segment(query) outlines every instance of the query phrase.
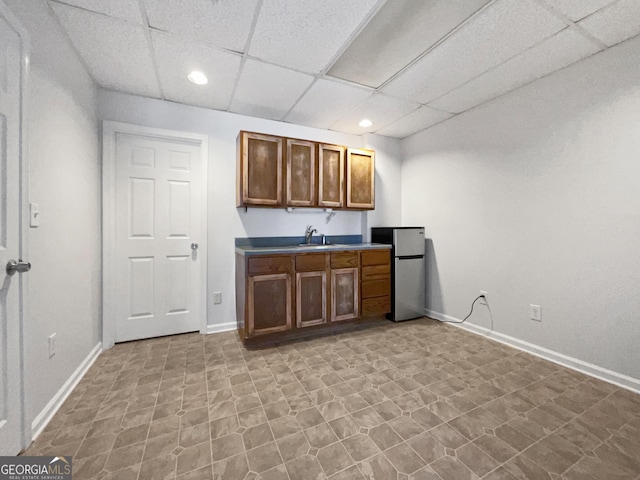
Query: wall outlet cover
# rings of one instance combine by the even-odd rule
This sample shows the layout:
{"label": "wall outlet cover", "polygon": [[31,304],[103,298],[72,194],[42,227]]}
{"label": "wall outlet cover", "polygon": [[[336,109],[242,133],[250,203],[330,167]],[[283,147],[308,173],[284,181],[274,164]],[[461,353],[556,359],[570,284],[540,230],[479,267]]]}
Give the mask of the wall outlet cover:
{"label": "wall outlet cover", "polygon": [[222,302],[222,297],[221,292],[214,292],[213,294],[214,304],[221,304]]}
{"label": "wall outlet cover", "polygon": [[541,321],[541,306],[539,305],[530,304],[530,318],[535,321]]}
{"label": "wall outlet cover", "polygon": [[488,292],[486,291],[481,290],[480,293],[481,296],[484,296],[484,298],[481,298],[479,303],[481,304],[488,305]]}
{"label": "wall outlet cover", "polygon": [[56,333],[52,333],[48,338],[48,351],[49,359],[53,358],[56,354]]}

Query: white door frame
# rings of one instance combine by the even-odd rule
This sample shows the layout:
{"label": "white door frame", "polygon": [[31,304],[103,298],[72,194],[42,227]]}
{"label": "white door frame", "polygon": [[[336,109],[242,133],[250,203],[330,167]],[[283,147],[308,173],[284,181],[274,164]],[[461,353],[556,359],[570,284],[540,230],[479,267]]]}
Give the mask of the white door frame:
{"label": "white door frame", "polygon": [[208,270],[207,253],[208,248],[207,235],[207,175],[208,153],[208,137],[204,135],[178,131],[161,129],[112,121],[103,121],[103,169],[102,173],[103,243],[103,330],[102,341],[103,349],[110,349],[115,344],[116,327],[115,304],[118,300],[116,294],[116,210],[115,206],[116,194],[116,135],[120,133],[150,137],[166,140],[187,141],[199,143],[202,157],[202,239],[200,243],[205,247],[200,250],[198,254],[202,259],[202,277],[200,297],[202,318],[200,324],[200,333],[205,334],[207,330],[207,274]]}
{"label": "white door frame", "polygon": [[[31,43],[28,32],[5,4],[3,0],[0,0],[0,13],[16,31],[21,40],[20,95],[20,109],[19,142],[20,146],[18,171],[19,175],[20,200],[19,205],[19,257],[28,261],[29,257],[29,210],[27,206],[29,201],[28,188],[28,175],[29,171],[27,141],[28,127],[27,123],[28,97],[28,85]],[[26,409],[25,372],[24,336],[25,330],[24,323],[29,317],[28,309],[29,303],[29,274],[22,274],[17,276],[19,303],[19,369],[20,385],[19,389],[20,405],[20,427],[21,433],[20,444],[22,448],[26,448],[31,441],[32,437],[31,429],[27,428]],[[0,268],[4,268],[3,264]]]}

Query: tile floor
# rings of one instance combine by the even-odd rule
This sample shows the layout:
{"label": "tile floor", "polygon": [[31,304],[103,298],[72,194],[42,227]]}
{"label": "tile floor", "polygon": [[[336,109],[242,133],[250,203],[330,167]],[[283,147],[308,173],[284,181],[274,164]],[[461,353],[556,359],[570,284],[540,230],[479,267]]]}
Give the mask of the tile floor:
{"label": "tile floor", "polygon": [[616,480],[640,478],[640,396],[446,324],[426,319],[396,324],[259,351],[245,351],[234,332],[207,336],[192,334],[121,344],[104,352],[26,454],[73,455],[74,479],[287,480],[357,480],[361,479],[396,480],[504,480],[515,479]]}

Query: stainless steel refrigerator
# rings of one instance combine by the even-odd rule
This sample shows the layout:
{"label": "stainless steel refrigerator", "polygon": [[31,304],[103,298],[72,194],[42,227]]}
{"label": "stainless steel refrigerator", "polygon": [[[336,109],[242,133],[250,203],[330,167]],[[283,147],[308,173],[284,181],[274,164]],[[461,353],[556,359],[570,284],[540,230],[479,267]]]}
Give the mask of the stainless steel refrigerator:
{"label": "stainless steel refrigerator", "polygon": [[371,242],[392,245],[392,256],[391,313],[387,315],[391,320],[398,321],[406,320],[424,316],[425,298],[425,229],[421,227],[373,227],[372,232]]}

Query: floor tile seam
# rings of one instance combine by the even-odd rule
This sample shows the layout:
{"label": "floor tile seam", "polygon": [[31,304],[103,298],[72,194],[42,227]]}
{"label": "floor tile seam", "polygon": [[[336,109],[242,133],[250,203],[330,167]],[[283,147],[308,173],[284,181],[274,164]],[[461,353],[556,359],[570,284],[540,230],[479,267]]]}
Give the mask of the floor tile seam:
{"label": "floor tile seam", "polygon": [[[144,463],[144,457],[146,453],[148,445],[150,432],[151,432],[151,425],[153,422],[153,413],[152,418],[150,422],[148,427],[147,432],[145,439],[145,444],[142,455],[141,460],[141,466],[135,479],[139,479],[142,471],[142,463]],[[159,392],[156,396],[153,408],[155,413],[158,403]],[[177,476],[177,459],[176,461],[175,472],[175,476]],[[164,378],[164,373],[165,369],[163,369],[163,372],[160,383],[161,383]],[[178,435],[178,444],[179,442],[179,433]],[[184,384],[184,377],[183,382]]]}
{"label": "floor tile seam", "polygon": [[[563,424],[554,429],[549,433],[543,437],[537,440],[532,444],[528,446],[525,450],[527,450],[534,446],[536,444],[541,442],[545,439],[556,433],[556,432],[562,428],[563,428],[575,419],[575,418],[570,421]],[[560,474],[561,476],[565,473],[570,469],[582,459],[587,457],[582,448],[578,446],[572,442],[563,438],[564,437],[558,437],[566,441],[580,450],[581,454],[580,458],[574,462],[564,471]],[[497,470],[501,466],[505,466],[505,469],[507,463],[512,460],[519,455],[524,453],[524,450],[522,450],[513,455],[508,459],[493,470]],[[545,467],[541,465],[537,462],[527,457],[528,458],[534,463],[539,466],[546,471],[547,471]],[[511,427],[517,430],[519,432],[525,434],[522,432],[515,427]],[[544,448],[546,448],[554,453],[556,453],[554,451],[549,449],[543,445]],[[484,453],[488,455],[492,458],[488,453],[481,449]]]}
{"label": "floor tile seam", "polygon": [[[272,440],[276,447],[276,449],[280,457],[281,465],[285,465],[284,457],[281,452],[280,447],[276,438],[273,432],[272,427],[270,422],[267,417],[266,423],[270,431]],[[249,429],[247,428],[241,435],[243,448],[249,469],[250,469],[250,466],[248,458],[248,451],[244,444],[244,439],[243,434]],[[266,443],[257,446],[248,450],[252,450],[258,448],[266,444]],[[288,470],[287,472],[287,478],[288,476]],[[285,470],[286,472],[286,465]],[[265,416],[266,418],[266,413]],[[238,420],[239,422],[239,417]],[[260,475],[263,473],[259,474]]]}
{"label": "floor tile seam", "polygon": [[[527,450],[531,449],[534,445],[539,444],[545,439],[556,432],[556,431],[563,427],[558,427],[550,433],[541,438],[537,440],[526,448],[526,449],[519,452],[508,460],[507,462],[521,454],[524,454]],[[580,449],[581,455],[579,459],[574,462],[562,472],[558,475],[563,475],[577,463],[583,458],[587,457],[586,456],[581,448],[569,441],[573,445]],[[552,473],[547,470],[545,466],[540,464],[539,462],[527,456],[528,459],[537,465],[548,473]],[[564,458],[562,457],[554,451],[543,445],[542,446],[546,449],[550,451],[554,454]],[[519,429],[515,429],[521,433]]]}

